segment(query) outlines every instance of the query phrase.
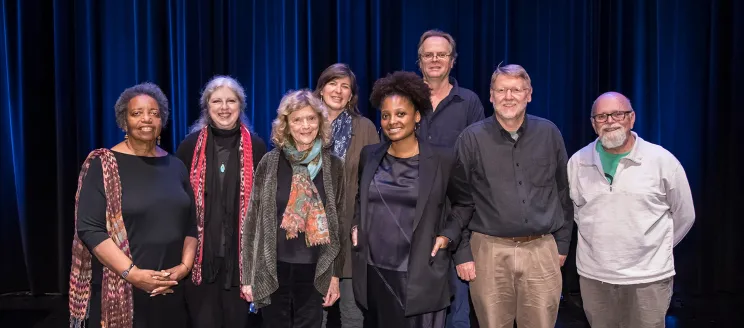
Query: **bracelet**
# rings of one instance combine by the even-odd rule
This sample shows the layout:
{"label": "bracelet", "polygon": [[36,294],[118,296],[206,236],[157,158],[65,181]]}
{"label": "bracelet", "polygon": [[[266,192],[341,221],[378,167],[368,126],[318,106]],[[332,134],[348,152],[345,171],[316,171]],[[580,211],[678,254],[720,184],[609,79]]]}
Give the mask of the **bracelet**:
{"label": "bracelet", "polygon": [[134,266],[134,265],[133,261],[128,268],[121,273],[121,277],[124,279],[126,279],[130,271]]}
{"label": "bracelet", "polygon": [[185,265],[182,261],[180,264],[184,266],[185,268],[186,266],[187,272],[190,272],[191,270],[192,269],[188,267],[190,266]]}

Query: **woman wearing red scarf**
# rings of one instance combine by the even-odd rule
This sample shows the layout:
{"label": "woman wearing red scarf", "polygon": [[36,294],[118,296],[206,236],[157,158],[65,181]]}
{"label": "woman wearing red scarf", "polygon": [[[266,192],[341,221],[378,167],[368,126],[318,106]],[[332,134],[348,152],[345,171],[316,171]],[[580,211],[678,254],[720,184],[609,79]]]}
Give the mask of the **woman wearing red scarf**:
{"label": "woman wearing red scarf", "polygon": [[244,89],[235,79],[224,76],[216,76],[206,84],[200,100],[201,116],[192,127],[191,132],[178,148],[177,155],[187,166],[195,198],[198,233],[198,243],[191,277],[185,284],[186,298],[193,327],[247,327],[249,318],[249,303],[242,299],[239,289],[240,275],[240,222],[247,212],[251,192],[253,173],[260,160],[266,152],[265,142],[250,131],[244,109],[246,105]]}

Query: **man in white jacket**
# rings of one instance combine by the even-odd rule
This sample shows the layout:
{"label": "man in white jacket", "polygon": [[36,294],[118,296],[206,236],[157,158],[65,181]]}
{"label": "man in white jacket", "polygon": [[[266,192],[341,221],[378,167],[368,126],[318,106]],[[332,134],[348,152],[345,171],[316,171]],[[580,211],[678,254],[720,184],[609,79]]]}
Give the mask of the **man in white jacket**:
{"label": "man in white jacket", "polygon": [[591,122],[599,138],[573,155],[568,163],[568,174],[571,198],[574,204],[574,219],[578,228],[577,267],[585,312],[592,328],[613,327],[664,327],[665,316],[671,300],[674,270],[673,247],[681,241],[693,224],[695,216],[691,193],[684,169],[676,158],[662,147],[643,140],[632,130],[635,120],[635,114],[627,97],[615,92],[607,92],[596,99],[592,107]]}

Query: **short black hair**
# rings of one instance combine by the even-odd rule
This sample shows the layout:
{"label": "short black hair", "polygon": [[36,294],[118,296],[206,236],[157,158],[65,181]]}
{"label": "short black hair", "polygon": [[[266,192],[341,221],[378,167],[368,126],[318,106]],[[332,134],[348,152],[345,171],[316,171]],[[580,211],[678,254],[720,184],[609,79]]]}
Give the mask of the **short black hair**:
{"label": "short black hair", "polygon": [[431,95],[431,91],[429,87],[420,76],[412,72],[401,71],[397,71],[377,80],[374,84],[370,97],[370,101],[372,106],[379,109],[382,103],[385,98],[393,95],[397,95],[405,97],[413,104],[415,110],[419,111],[420,115],[426,115],[432,111]]}
{"label": "short black hair", "polygon": [[123,130],[126,131],[127,127],[128,103],[134,98],[141,95],[147,95],[154,99],[158,104],[162,125],[162,129],[166,127],[170,110],[168,106],[168,99],[159,87],[153,83],[147,82],[133,86],[123,91],[115,104],[115,113],[117,125]]}

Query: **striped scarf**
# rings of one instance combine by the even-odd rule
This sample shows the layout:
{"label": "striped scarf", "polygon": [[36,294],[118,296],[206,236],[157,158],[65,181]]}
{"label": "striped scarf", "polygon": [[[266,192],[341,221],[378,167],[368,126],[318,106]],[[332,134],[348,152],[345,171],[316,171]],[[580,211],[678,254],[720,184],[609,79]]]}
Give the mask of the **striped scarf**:
{"label": "striped scarf", "polygon": [[[193,189],[196,203],[196,208],[198,239],[196,252],[196,256],[192,272],[192,280],[195,285],[200,285],[202,280],[202,271],[204,236],[205,204],[204,194],[206,181],[205,176],[207,171],[206,148],[209,127],[205,126],[200,132],[195,146],[192,163],[190,170],[190,182]],[[240,174],[240,179],[239,196],[240,200],[239,223],[238,227],[242,227],[248,209],[253,181],[253,166],[252,145],[250,133],[245,125],[241,124],[240,131],[240,138],[238,147]],[[242,248],[238,246],[239,270],[242,282],[243,263]],[[242,238],[243,231],[240,230],[238,240]]]}
{"label": "striped scarf", "polygon": [[[116,245],[131,259],[131,254],[121,210],[121,186],[117,162],[112,152],[107,149],[97,149],[90,153],[82,166],[78,181],[75,206],[75,231],[72,249],[72,264],[70,276],[69,304],[70,316],[70,327],[77,328],[83,327],[87,318],[91,293],[92,263],[92,255],[80,239],[77,233],[78,203],[81,188],[91,162],[95,158],[100,157],[102,163],[104,191],[106,198],[106,220],[107,232]],[[101,326],[108,328],[128,328],[133,326],[133,312],[132,285],[127,282],[104,265],[103,269],[101,299]]]}

